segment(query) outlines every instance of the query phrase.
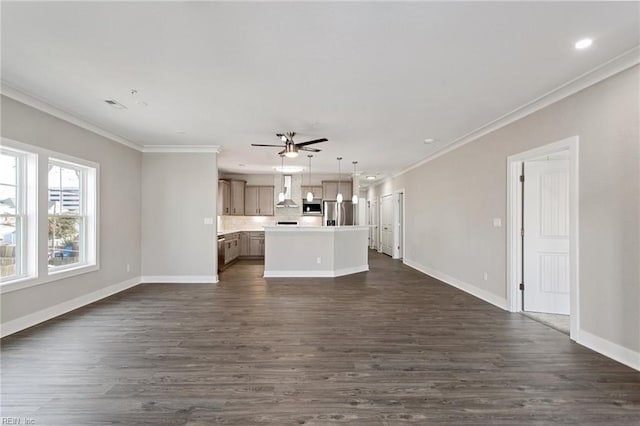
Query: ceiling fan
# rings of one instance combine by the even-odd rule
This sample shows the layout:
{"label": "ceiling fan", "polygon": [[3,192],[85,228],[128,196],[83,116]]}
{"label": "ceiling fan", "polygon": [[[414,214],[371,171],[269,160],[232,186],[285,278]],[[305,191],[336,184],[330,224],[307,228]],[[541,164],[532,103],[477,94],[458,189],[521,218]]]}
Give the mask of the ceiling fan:
{"label": "ceiling fan", "polygon": [[255,144],[251,144],[252,146],[273,147],[285,148],[277,155],[283,155],[290,158],[298,157],[298,150],[314,152],[320,152],[320,149],[308,147],[310,145],[328,141],[328,139],[324,138],[317,139],[299,143],[296,143],[292,140],[296,133],[294,132],[288,132],[285,134],[276,134],[285,145]]}

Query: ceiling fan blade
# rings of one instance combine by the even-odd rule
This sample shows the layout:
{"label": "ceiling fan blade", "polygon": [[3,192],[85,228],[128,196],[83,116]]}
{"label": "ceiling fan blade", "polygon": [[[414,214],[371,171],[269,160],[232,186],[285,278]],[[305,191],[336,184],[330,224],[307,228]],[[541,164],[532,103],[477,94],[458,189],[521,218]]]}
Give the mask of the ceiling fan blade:
{"label": "ceiling fan blade", "polygon": [[282,145],[278,145],[262,144],[251,144],[251,146],[255,146],[268,147],[277,147],[281,148],[284,146]]}
{"label": "ceiling fan blade", "polygon": [[279,156],[283,156],[285,154],[286,150],[283,150],[278,153]]}
{"label": "ceiling fan blade", "polygon": [[303,147],[299,147],[298,150],[314,152],[321,152],[321,150],[316,148]]}
{"label": "ceiling fan blade", "polygon": [[300,147],[317,143],[329,141],[325,138],[320,138],[322,139],[318,139],[304,142],[298,143],[295,144]]}

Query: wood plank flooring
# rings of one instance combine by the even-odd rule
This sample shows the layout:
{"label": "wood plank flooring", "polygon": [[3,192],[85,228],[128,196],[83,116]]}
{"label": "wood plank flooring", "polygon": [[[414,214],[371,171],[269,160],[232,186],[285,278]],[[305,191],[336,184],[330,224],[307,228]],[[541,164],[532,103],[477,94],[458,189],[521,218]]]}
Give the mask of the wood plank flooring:
{"label": "wood plank flooring", "polygon": [[2,340],[2,416],[26,418],[38,425],[265,425],[325,425],[338,424],[383,425],[409,424],[502,425],[640,425],[640,373],[569,341],[568,336],[521,315],[508,313],[415,271],[383,255],[370,252],[370,272],[334,279],[262,279],[262,264],[243,260],[222,273],[219,285],[173,284],[148,284],[137,287]]}

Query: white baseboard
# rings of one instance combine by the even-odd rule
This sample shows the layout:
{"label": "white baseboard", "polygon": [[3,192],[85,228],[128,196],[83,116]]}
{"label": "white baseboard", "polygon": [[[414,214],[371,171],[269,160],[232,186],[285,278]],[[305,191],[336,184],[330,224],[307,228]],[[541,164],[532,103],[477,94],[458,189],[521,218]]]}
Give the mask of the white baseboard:
{"label": "white baseboard", "polygon": [[24,316],[7,322],[0,325],[0,337],[4,337],[46,321],[69,312],[130,288],[140,284],[140,277],[135,277],[125,281],[105,287],[101,289],[45,309]]}
{"label": "white baseboard", "polygon": [[494,294],[441,272],[435,270],[412,260],[406,258],[403,259],[403,263],[410,267],[439,280],[447,284],[457,288],[478,298],[505,310],[508,310],[506,298],[502,298]]}
{"label": "white baseboard", "polygon": [[183,276],[141,276],[142,283],[158,283],[201,284],[207,284],[218,283],[218,275],[187,275]]}
{"label": "white baseboard", "polygon": [[576,342],[588,348],[630,367],[636,370],[640,371],[640,353],[619,345],[610,341],[597,336],[581,329],[578,333],[578,337]]}
{"label": "white baseboard", "polygon": [[338,277],[355,273],[364,272],[369,270],[368,264],[355,267],[333,270],[280,270],[282,271],[274,270],[264,270],[264,278],[331,278]]}
{"label": "white baseboard", "polygon": [[342,276],[356,273],[365,272],[369,270],[369,264],[359,266],[355,267],[345,268],[338,269],[334,271],[334,277],[338,277]]}

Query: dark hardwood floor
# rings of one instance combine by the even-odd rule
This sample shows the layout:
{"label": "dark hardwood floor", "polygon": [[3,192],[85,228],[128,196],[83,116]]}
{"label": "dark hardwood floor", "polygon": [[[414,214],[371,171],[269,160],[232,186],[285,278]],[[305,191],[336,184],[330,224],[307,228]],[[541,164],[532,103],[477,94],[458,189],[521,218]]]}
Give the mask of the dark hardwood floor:
{"label": "dark hardwood floor", "polygon": [[508,313],[415,271],[383,255],[370,252],[370,272],[334,279],[262,279],[262,265],[255,261],[240,262],[222,273],[219,285],[146,284],[137,287],[2,340],[2,416],[33,420],[35,425],[157,425],[352,424],[369,425],[420,424],[491,425],[564,424],[587,425],[640,425],[640,373],[576,344],[565,335],[521,315]]}

